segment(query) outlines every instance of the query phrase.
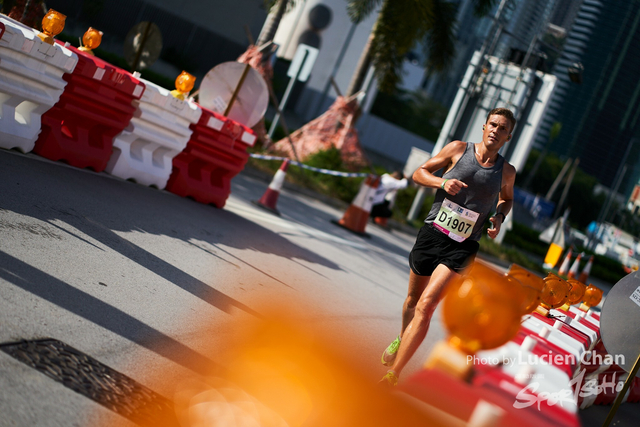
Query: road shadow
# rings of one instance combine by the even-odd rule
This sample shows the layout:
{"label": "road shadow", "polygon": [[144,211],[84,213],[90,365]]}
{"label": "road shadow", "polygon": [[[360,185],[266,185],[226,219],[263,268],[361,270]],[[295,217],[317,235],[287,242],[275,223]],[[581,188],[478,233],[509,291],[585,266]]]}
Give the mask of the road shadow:
{"label": "road shadow", "polygon": [[32,294],[129,340],[195,372],[204,375],[211,373],[211,366],[218,370],[223,369],[208,358],[176,340],[155,329],[113,306],[46,273],[0,250],[0,278]]}
{"label": "road shadow", "polygon": [[260,315],[250,308],[139,246],[119,236],[117,232],[137,232],[169,236],[201,249],[230,264],[248,266],[264,274],[278,284],[291,288],[285,278],[265,272],[249,258],[236,256],[229,249],[250,250],[263,254],[270,254],[299,263],[303,261],[336,270],[342,270],[337,264],[293,243],[268,229],[228,211],[197,203],[166,192],[117,180],[103,174],[96,174],[7,152],[0,151],[0,208],[47,222],[57,234],[68,234],[92,246],[98,247],[81,236],[55,224],[55,219],[68,224],[98,242],[225,312],[235,307],[255,316]]}

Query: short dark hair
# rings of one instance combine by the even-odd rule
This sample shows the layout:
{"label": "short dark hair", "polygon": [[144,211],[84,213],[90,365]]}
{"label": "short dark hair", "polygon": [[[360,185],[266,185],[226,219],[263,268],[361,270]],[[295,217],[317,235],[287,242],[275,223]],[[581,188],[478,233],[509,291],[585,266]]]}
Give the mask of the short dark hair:
{"label": "short dark hair", "polygon": [[511,123],[511,131],[515,128],[516,122],[516,120],[514,116],[512,111],[506,108],[494,108],[488,113],[487,118],[485,123],[488,123],[489,118],[493,115],[497,115],[502,116],[508,119]]}

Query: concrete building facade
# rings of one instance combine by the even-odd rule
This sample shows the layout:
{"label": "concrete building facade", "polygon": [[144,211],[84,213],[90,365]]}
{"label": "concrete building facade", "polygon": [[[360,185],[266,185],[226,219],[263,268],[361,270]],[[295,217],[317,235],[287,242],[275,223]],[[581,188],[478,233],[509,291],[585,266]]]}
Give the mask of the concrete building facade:
{"label": "concrete building facade", "polygon": [[132,27],[142,21],[154,22],[161,31],[163,40],[162,57],[168,61],[187,67],[198,76],[202,76],[214,66],[222,62],[236,60],[246,49],[249,44],[247,29],[255,39],[260,31],[267,15],[263,0],[207,0],[112,0],[106,1],[84,0],[47,0],[46,5],[67,15],[65,33],[72,35],[81,35],[89,25],[104,32],[102,48],[122,56],[124,39]]}

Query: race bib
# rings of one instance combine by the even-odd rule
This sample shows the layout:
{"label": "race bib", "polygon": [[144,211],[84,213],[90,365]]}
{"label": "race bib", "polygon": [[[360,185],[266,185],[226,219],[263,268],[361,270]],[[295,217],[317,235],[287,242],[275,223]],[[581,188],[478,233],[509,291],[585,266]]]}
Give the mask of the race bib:
{"label": "race bib", "polygon": [[435,227],[455,241],[462,242],[470,236],[477,220],[480,214],[462,207],[448,199],[444,199],[440,209],[433,223]]}

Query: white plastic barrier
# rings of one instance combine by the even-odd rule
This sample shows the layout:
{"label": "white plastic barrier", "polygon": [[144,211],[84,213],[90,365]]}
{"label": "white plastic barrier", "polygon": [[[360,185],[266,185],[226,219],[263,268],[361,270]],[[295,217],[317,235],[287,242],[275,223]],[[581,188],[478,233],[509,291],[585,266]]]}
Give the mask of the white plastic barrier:
{"label": "white plastic barrier", "polygon": [[39,32],[4,15],[0,15],[0,89],[0,147],[7,149],[16,148],[25,153],[31,151],[41,130],[41,116],[58,101],[67,83],[62,77],[64,73],[72,73],[78,61],[77,55],[56,42],[52,46],[44,42],[37,36]]}
{"label": "white plastic barrier", "polygon": [[[570,378],[567,373],[550,363],[542,357],[534,355],[531,351],[536,346],[536,341],[528,337],[520,346],[511,341],[496,349],[481,351],[477,353],[477,357],[491,365],[498,367],[507,375],[523,386],[531,386],[538,395],[543,392],[560,394],[565,390],[571,391]],[[577,405],[571,404],[563,407],[570,412],[577,412]],[[522,389],[515,388],[515,395]]]}
{"label": "white plastic barrier", "polygon": [[590,310],[586,312],[585,312],[571,305],[570,310],[570,311],[578,316],[588,321],[597,327],[600,328],[600,321],[592,316],[592,311]]}
{"label": "white plastic barrier", "polygon": [[140,80],[145,84],[146,88],[140,100],[132,103],[138,108],[126,129],[114,138],[112,155],[105,170],[111,174],[126,179],[132,179],[141,184],[148,185],[153,185],[160,189],[164,189],[172,171],[172,159],[185,148],[192,132],[188,125],[198,122],[203,111],[194,103],[176,98],[167,90],[146,80]]}
{"label": "white plastic barrier", "polygon": [[560,331],[562,327],[561,322],[556,322],[555,326],[553,327],[531,316],[525,320],[520,324],[525,327],[566,351],[573,355],[578,361],[582,360],[583,354],[587,359],[590,355],[588,352],[585,356],[587,349],[582,343],[570,336]]}
{"label": "white plastic barrier", "polygon": [[588,350],[593,350],[598,341],[598,333],[592,329],[580,323],[579,319],[574,319],[555,309],[551,309],[550,314],[562,319],[571,327],[589,337],[591,343]]}

